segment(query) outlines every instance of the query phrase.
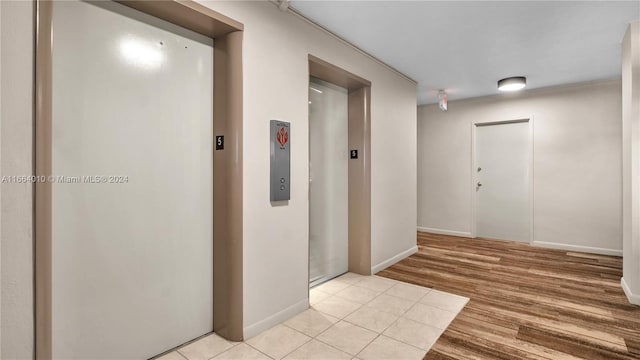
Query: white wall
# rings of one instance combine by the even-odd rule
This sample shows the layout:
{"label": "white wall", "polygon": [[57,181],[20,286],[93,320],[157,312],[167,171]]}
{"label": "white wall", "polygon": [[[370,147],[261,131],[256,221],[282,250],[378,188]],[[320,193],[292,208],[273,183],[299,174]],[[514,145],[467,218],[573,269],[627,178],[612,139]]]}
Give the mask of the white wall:
{"label": "white wall", "polygon": [[533,180],[534,204],[534,241],[537,245],[620,255],[622,247],[621,216],[621,81],[615,80],[528,91],[520,93],[449,102],[448,112],[440,112],[437,105],[421,106],[418,111],[418,225],[420,229],[469,236],[471,231],[471,123],[478,121],[493,121],[534,117],[534,176]]}
{"label": "white wall", "polygon": [[[207,6],[243,23],[245,27],[243,48],[244,68],[244,308],[245,336],[250,336],[306,308],[308,303],[308,78],[308,54],[312,54],[335,65],[371,81],[372,145],[371,159],[372,177],[372,266],[415,248],[416,208],[416,85],[294,15],[282,12],[274,5],[266,2],[235,2],[201,1]],[[291,121],[291,199],[287,206],[272,206],[269,201],[269,119]]]}
{"label": "white wall", "polygon": [[[1,15],[0,41],[1,47],[1,60],[0,99],[2,106],[0,112],[1,119],[0,128],[0,171],[3,176],[16,175],[28,175],[32,173],[32,156],[33,116],[32,112],[33,72],[33,1],[0,1]],[[32,186],[28,184],[5,184],[0,184],[0,215],[2,222],[0,230],[1,276],[1,307],[0,311],[2,339],[1,359],[25,359],[33,357],[33,322],[32,201]]]}
{"label": "white wall", "polygon": [[623,115],[622,123],[623,133],[622,147],[623,155],[623,245],[623,277],[621,284],[630,302],[640,306],[640,22],[631,23],[626,33],[623,43],[622,77]]}

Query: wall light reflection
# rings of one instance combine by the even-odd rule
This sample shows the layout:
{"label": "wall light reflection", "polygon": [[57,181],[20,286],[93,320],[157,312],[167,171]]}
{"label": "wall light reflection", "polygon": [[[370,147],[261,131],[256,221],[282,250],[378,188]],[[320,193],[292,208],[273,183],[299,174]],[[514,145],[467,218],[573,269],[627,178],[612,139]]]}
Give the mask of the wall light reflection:
{"label": "wall light reflection", "polygon": [[164,60],[164,56],[158,47],[162,45],[152,45],[150,42],[132,38],[123,38],[120,43],[120,52],[125,61],[135,66],[148,70],[156,70],[161,66]]}

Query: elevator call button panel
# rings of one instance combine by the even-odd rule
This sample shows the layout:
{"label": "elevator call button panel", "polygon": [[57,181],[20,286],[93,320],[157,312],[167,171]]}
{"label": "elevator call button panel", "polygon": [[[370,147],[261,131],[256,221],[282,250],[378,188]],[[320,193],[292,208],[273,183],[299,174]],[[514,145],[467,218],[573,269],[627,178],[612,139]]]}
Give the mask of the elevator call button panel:
{"label": "elevator call button panel", "polygon": [[277,120],[270,120],[270,201],[284,201],[290,199],[290,144],[291,140],[290,123]]}

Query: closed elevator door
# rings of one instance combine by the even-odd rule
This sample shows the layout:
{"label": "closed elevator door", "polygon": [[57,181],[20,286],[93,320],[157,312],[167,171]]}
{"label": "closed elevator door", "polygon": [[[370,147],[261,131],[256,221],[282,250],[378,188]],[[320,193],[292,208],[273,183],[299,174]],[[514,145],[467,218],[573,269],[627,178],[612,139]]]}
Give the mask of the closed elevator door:
{"label": "closed elevator door", "polygon": [[61,178],[53,185],[52,287],[53,359],[146,359],[213,330],[213,123],[213,40],[112,2],[58,1],[53,5],[53,135],[53,174]]}
{"label": "closed elevator door", "polygon": [[348,105],[348,90],[311,77],[309,89],[310,193],[309,201],[310,231],[310,286],[316,285],[348,271]]}
{"label": "closed elevator door", "polygon": [[477,230],[478,237],[525,242],[529,241],[530,226],[529,185],[530,169],[529,124],[525,121],[519,122],[478,125],[476,131],[476,154]]}

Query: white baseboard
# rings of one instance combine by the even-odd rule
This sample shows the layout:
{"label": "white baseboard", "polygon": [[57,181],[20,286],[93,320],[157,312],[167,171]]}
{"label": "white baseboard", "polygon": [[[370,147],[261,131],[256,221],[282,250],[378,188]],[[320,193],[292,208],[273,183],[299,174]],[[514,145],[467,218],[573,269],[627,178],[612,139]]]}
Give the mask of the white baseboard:
{"label": "white baseboard", "polygon": [[556,249],[571,251],[588,253],[606,255],[618,256],[622,256],[622,250],[609,249],[567,244],[548,242],[539,241],[535,241],[530,244],[533,246]]}
{"label": "white baseboard", "polygon": [[394,264],[415,253],[418,251],[417,245],[407,250],[400,253],[376,265],[372,266],[371,270],[371,274],[375,274],[380,271]]}
{"label": "white baseboard", "polygon": [[629,287],[628,286],[624,278],[621,278],[621,286],[630,303],[636,305],[640,305],[640,294],[633,294]]}
{"label": "white baseboard", "polygon": [[309,308],[309,299],[307,298],[297,303],[290,306],[266,318],[251,325],[244,327],[243,331],[244,339],[245,341],[255,336],[272,327],[281,323],[306,310]]}
{"label": "white baseboard", "polygon": [[423,227],[417,227],[417,231],[421,232],[425,232],[444,235],[448,235],[462,237],[472,238],[472,236],[470,232],[463,232],[450,230],[433,228]]}

